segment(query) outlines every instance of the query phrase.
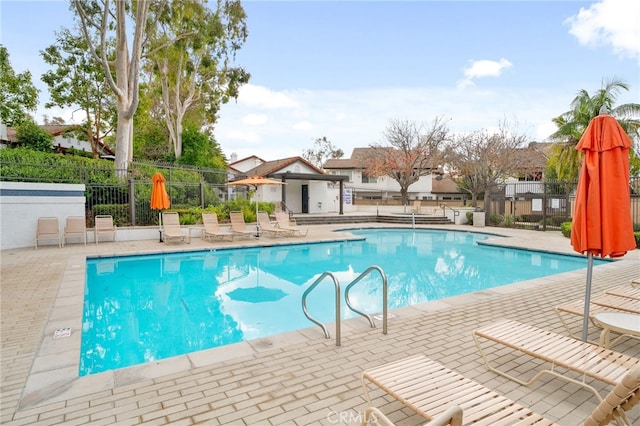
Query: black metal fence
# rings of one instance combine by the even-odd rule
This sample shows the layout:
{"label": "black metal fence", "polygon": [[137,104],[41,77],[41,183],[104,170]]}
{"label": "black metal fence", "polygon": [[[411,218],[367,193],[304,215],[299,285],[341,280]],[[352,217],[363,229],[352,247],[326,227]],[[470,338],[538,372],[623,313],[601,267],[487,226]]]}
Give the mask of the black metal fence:
{"label": "black metal fence", "polygon": [[[92,227],[94,216],[106,214],[113,216],[115,224],[119,226],[138,226],[157,225],[159,214],[150,208],[150,201],[152,186],[152,181],[138,181],[130,180],[125,184],[86,184],[86,210],[87,226]],[[166,181],[165,185],[171,201],[171,209],[205,208],[208,206],[217,204],[226,197],[224,185],[214,184],[204,182],[196,183],[170,182]]]}
{"label": "black metal fence", "polygon": [[[491,193],[489,205],[485,207],[489,223],[495,225],[516,226],[520,224],[528,227],[532,226],[543,230],[559,228],[561,223],[571,221],[575,204],[577,181],[524,181],[520,182],[513,182],[497,185]],[[640,177],[632,177],[630,181],[631,197],[631,212],[633,223],[640,227]]]}

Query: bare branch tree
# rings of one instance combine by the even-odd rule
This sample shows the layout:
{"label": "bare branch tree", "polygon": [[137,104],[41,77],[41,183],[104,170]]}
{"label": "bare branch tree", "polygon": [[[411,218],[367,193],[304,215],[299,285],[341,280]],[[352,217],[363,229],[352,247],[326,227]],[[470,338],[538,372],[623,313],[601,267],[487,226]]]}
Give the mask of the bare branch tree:
{"label": "bare branch tree", "polygon": [[391,121],[389,125],[384,131],[384,135],[387,145],[373,144],[373,157],[366,159],[365,172],[371,176],[387,176],[398,182],[403,204],[408,204],[408,188],[423,176],[429,175],[441,165],[442,155],[442,149],[449,136],[449,130],[442,118],[438,117],[433,120],[430,127],[406,120],[395,119]]}
{"label": "bare branch tree", "polygon": [[501,122],[496,132],[490,132],[486,130],[477,131],[470,134],[457,136],[452,143],[446,150],[446,161],[452,175],[457,178],[460,188],[471,195],[473,206],[477,206],[477,199],[480,194],[484,193],[485,206],[488,206],[489,193],[504,179],[522,172],[527,163],[520,148],[524,147],[526,143],[526,136],[509,129],[506,122]]}

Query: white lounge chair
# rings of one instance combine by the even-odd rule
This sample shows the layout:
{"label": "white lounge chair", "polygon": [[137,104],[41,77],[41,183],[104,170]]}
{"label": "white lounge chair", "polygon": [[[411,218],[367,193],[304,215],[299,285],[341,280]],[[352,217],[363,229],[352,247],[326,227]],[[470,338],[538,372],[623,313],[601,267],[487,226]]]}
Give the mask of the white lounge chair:
{"label": "white lounge chair", "polygon": [[[394,425],[381,411],[373,407],[367,384],[373,384],[418,414],[428,422],[423,426],[447,425],[458,426],[471,424],[480,425],[553,425],[554,423],[529,409],[421,355],[418,355],[367,370],[362,374],[362,384],[369,407],[365,412],[362,425],[368,425],[371,419],[375,419],[377,425]],[[585,426],[606,425],[612,420],[619,424],[632,426],[625,413],[640,401],[640,365],[622,375],[608,395],[598,404],[584,423]]]}
{"label": "white lounge chair", "polygon": [[243,212],[238,211],[230,211],[231,230],[234,234],[240,237],[248,238],[252,238],[256,235],[256,231],[250,230],[248,229],[244,220]]}
{"label": "white lounge chair", "polygon": [[174,241],[180,241],[190,243],[191,241],[190,229],[187,229],[188,232],[185,234],[182,227],[180,226],[179,217],[178,213],[172,212],[163,212],[162,215],[162,219],[163,241],[167,243]]}
{"label": "white lounge chair", "polygon": [[62,247],[61,236],[60,238],[59,222],[57,217],[39,217],[37,223],[37,227],[35,235],[35,248],[38,249],[38,242],[41,240],[57,240],[59,247]]}
{"label": "white lounge chair", "polygon": [[[633,368],[640,368],[640,359],[636,358],[566,336],[525,324],[510,320],[505,320],[482,327],[473,331],[473,338],[486,367],[496,373],[525,386],[532,385],[542,374],[549,374],[553,376],[589,389],[601,401],[601,397],[595,388],[586,382],[586,378],[597,380],[610,385],[616,385]],[[531,378],[527,380],[517,377],[492,365],[486,353],[487,343],[500,345],[512,349],[530,357],[550,364],[550,368],[540,370]]]}
{"label": "white lounge chair", "polygon": [[257,220],[260,232],[270,236],[278,237],[282,237],[293,236],[294,231],[289,229],[283,229],[279,227],[273,226],[271,222],[267,213],[263,211],[258,212]]}
{"label": "white lounge chair", "polygon": [[67,217],[64,229],[64,236],[63,245],[68,242],[67,240],[71,238],[79,238],[84,244],[86,247],[87,239],[85,218],[81,216],[74,216],[72,217]]}
{"label": "white lounge chair", "polygon": [[113,238],[113,241],[116,241],[116,227],[113,222],[113,219],[111,215],[96,215],[95,218],[94,236],[96,245],[97,245],[100,237],[103,236],[108,236]]}
{"label": "white lounge chair", "polygon": [[224,240],[226,239],[233,240],[234,233],[220,228],[216,213],[202,213],[203,225],[203,229],[201,235],[201,239],[210,241],[214,240]]}
{"label": "white lounge chair", "polygon": [[289,215],[285,212],[276,212],[275,214],[277,223],[279,228],[291,231],[293,236],[306,236],[308,232],[308,229],[304,229],[304,234],[301,229],[296,224],[295,220],[290,219]]}

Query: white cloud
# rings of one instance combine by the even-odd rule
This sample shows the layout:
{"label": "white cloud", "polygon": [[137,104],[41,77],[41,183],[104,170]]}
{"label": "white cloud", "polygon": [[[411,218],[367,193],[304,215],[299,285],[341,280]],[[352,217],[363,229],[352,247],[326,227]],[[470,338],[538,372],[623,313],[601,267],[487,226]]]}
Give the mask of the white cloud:
{"label": "white cloud", "polygon": [[242,120],[244,124],[249,125],[261,125],[267,123],[268,119],[268,117],[264,114],[249,113]]}
{"label": "white cloud", "polygon": [[298,102],[285,92],[281,92],[273,91],[265,87],[247,84],[240,88],[238,99],[238,102],[245,105],[253,107],[259,107],[269,109],[295,108],[299,107]]}
{"label": "white cloud", "polygon": [[640,58],[640,2],[636,0],[604,0],[598,3],[594,3],[589,9],[581,8],[578,14],[565,20],[565,24],[570,26],[569,33],[575,36],[580,44],[592,47],[604,45],[610,45],[615,53],[623,57]]}
{"label": "white cloud", "polygon": [[[526,133],[530,141],[542,141],[555,131],[550,120],[567,110],[567,102],[575,96],[573,87],[560,90],[556,88],[519,88],[515,97],[512,88],[489,90],[472,87],[462,92],[449,87],[388,87],[343,90],[292,90],[287,96],[299,107],[294,111],[287,109],[269,111],[267,122],[249,131],[243,121],[250,114],[262,115],[260,108],[234,103],[223,105],[216,128],[216,138],[225,153],[236,152],[241,158],[253,155],[269,160],[299,155],[306,149],[311,148],[316,139],[325,136],[348,157],[355,147],[366,147],[374,143],[384,143],[383,132],[392,119],[399,118],[429,125],[436,116],[446,120],[452,132],[471,132],[498,126],[507,116],[512,121],[519,121],[520,133]],[[305,112],[303,119],[299,114],[299,110]]]}
{"label": "white cloud", "polygon": [[292,128],[296,130],[311,130],[313,127],[312,123],[311,123],[307,121],[300,121],[302,122],[298,122],[293,125]]}
{"label": "white cloud", "polygon": [[457,85],[459,89],[474,85],[473,79],[487,77],[498,77],[502,74],[503,70],[512,66],[512,63],[506,59],[502,58],[498,61],[488,60],[482,60],[472,61],[470,66],[464,70],[464,74],[465,78],[459,81]]}

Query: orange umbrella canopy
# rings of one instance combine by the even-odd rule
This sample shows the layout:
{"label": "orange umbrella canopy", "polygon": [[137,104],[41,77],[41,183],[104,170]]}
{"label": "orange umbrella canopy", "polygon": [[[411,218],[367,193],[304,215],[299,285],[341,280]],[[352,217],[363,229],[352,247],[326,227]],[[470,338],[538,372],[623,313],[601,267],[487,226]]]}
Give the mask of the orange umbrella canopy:
{"label": "orange umbrella canopy", "polygon": [[619,257],[636,247],[631,216],[629,178],[629,149],[633,143],[613,116],[602,114],[593,119],[575,148],[584,152],[584,158],[578,182],[575,209],[572,222],[571,243],[575,251],[605,257]]}
{"label": "orange umbrella canopy", "polygon": [[160,210],[166,209],[170,207],[170,200],[165,187],[165,178],[161,173],[157,172],[152,178],[152,184],[153,182],[150,204],[151,209],[155,209]]}

